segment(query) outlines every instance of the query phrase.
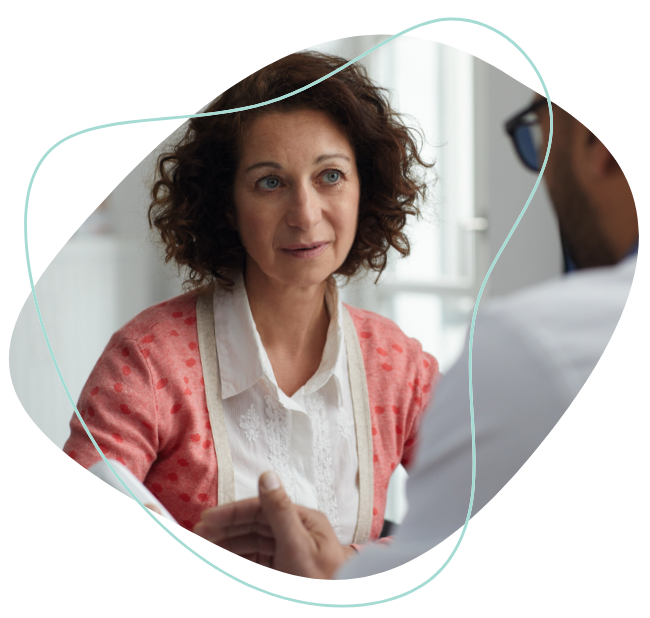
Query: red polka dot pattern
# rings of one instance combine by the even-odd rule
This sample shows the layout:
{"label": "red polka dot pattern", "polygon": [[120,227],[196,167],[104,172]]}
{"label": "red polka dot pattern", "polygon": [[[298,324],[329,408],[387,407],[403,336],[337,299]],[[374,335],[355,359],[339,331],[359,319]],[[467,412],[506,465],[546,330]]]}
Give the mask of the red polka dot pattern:
{"label": "red polka dot pattern", "polygon": [[[203,510],[217,503],[218,472],[205,396],[196,325],[196,294],[189,293],[147,310],[130,322],[112,338],[82,393],[78,407],[103,452],[109,457],[121,460],[156,493],[175,518],[190,530]],[[415,432],[423,406],[427,401],[437,369],[435,359],[423,353],[416,341],[407,338],[391,321],[350,307],[350,313],[357,329],[367,380],[371,414],[374,492],[371,539],[379,535],[385,509],[386,487],[395,464],[408,462],[416,446]],[[65,451],[85,468],[97,461],[98,455],[76,416],[71,421],[72,435]]]}

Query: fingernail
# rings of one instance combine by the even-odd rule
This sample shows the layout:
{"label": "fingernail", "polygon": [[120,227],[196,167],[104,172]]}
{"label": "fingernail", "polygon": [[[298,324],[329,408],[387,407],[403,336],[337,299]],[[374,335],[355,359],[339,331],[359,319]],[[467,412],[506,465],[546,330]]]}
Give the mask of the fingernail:
{"label": "fingernail", "polygon": [[281,487],[281,483],[278,475],[273,471],[268,471],[263,474],[260,478],[259,486],[262,491],[267,492],[275,491]]}

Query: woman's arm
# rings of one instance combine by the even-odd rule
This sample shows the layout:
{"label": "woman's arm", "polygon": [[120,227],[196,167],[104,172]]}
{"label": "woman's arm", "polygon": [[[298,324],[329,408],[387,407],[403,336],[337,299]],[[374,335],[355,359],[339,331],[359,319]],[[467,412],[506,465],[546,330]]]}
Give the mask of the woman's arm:
{"label": "woman's arm", "polygon": [[[105,456],[119,461],[130,469],[140,480],[144,480],[157,454],[159,445],[157,415],[154,389],[145,357],[137,342],[114,335],[92,371],[81,393],[77,407],[85,424]],[[71,434],[62,450],[87,469],[101,457],[75,413],[70,423]]]}

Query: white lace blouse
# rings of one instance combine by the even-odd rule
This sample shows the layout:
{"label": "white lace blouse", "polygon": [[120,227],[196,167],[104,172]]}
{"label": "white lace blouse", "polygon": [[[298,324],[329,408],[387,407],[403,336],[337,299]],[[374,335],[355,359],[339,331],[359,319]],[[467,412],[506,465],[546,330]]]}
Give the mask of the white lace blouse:
{"label": "white lace blouse", "polygon": [[223,407],[234,472],[235,498],[239,500],[258,495],[258,477],[271,468],[278,473],[289,496],[297,503],[320,511],[327,515],[341,543],[351,544],[357,523],[359,503],[358,462],[352,401],[343,331],[341,306],[335,282],[328,286],[325,297],[330,323],[321,363],[315,375],[290,398],[280,390],[253,319],[241,275],[232,293],[216,289],[214,300],[215,331]]}

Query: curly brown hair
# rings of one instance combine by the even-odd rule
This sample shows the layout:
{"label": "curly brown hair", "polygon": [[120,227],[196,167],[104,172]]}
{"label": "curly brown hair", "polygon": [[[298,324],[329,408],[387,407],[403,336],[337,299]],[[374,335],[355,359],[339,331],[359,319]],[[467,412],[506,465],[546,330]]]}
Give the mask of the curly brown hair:
{"label": "curly brown hair", "polygon": [[[352,64],[314,87],[275,103],[248,111],[191,118],[180,141],[159,155],[148,216],[150,226],[158,229],[166,251],[165,262],[173,261],[188,270],[187,286],[196,287],[214,281],[226,288],[232,287],[232,273],[243,268],[245,252],[235,228],[235,205],[233,197],[233,184],[243,137],[252,120],[264,114],[309,109],[326,112],[345,132],[355,153],[360,182],[359,216],[356,236],[347,258],[335,274],[350,277],[363,268],[377,272],[377,280],[387,265],[388,251],[392,246],[402,257],[409,254],[410,244],[403,230],[409,215],[420,216],[419,204],[425,200],[427,188],[421,171],[434,166],[421,158],[417,130],[407,127],[390,105],[387,91],[371,82],[363,65]],[[267,101],[292,92],[313,82],[345,64],[346,59],[316,52],[303,52],[290,55],[261,69],[227,90],[213,101],[203,112],[229,110]]]}

